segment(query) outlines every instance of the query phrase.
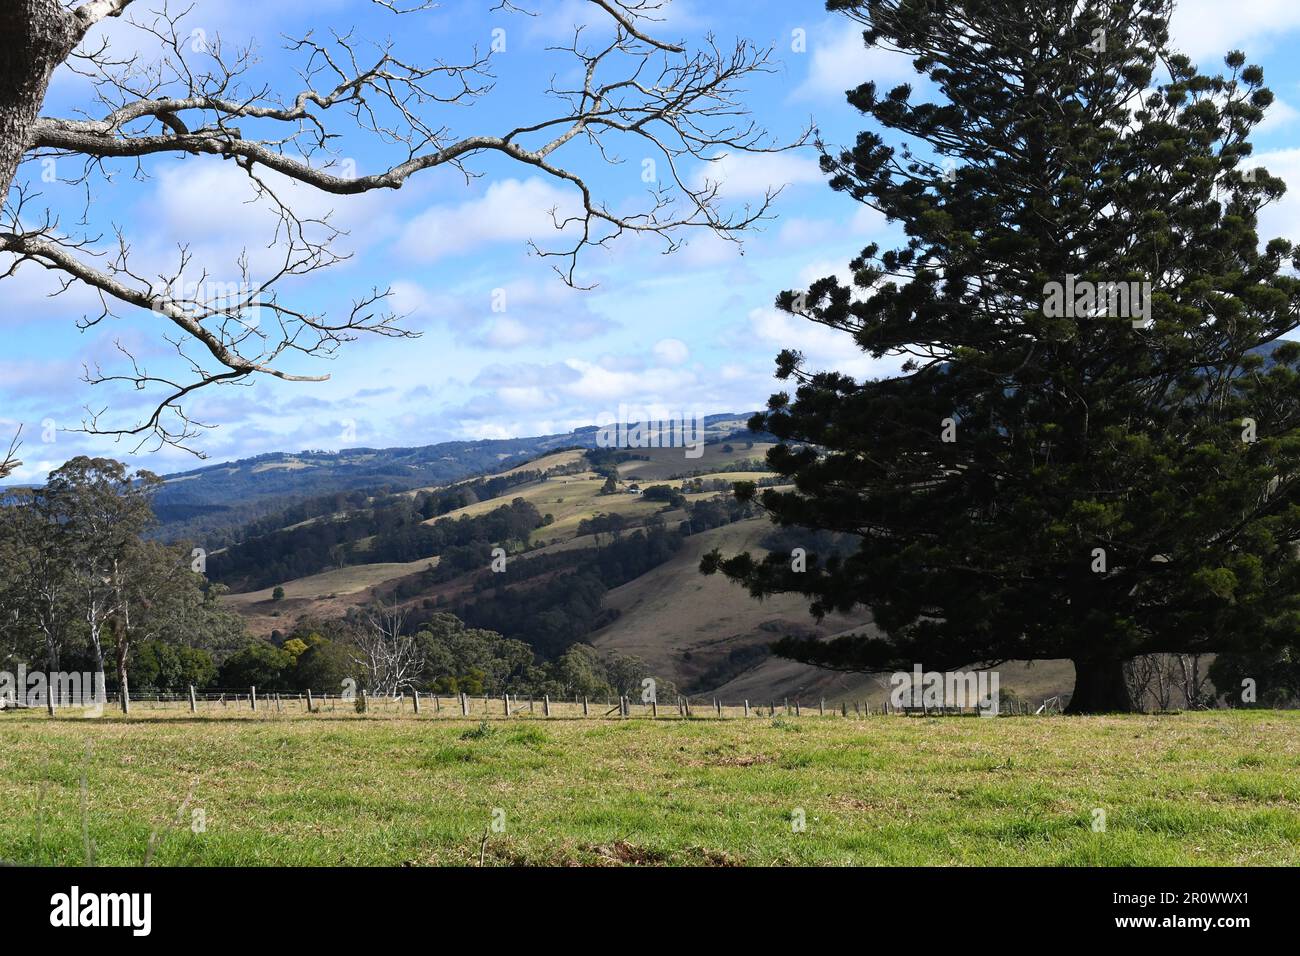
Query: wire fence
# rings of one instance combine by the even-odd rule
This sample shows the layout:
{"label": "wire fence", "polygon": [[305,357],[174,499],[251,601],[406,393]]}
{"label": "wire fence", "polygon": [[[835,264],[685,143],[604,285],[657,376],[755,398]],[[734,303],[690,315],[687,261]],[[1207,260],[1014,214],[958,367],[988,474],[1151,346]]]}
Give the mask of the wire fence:
{"label": "wire fence", "polygon": [[[548,719],[714,719],[905,716],[1041,715],[1060,711],[1059,698],[1050,698],[1038,703],[1022,700],[1002,701],[998,708],[921,705],[904,707],[859,700],[817,698],[810,702],[799,697],[731,702],[716,698],[681,695],[669,701],[631,696],[590,698],[579,695],[562,699],[548,696],[444,694],[408,691],[398,695],[374,695],[363,690],[351,693],[261,691],[254,687],[168,693],[129,694],[127,713],[218,718],[331,715],[336,716],[485,719],[539,718]],[[91,693],[56,695],[33,706],[30,702],[16,709],[46,709],[51,715],[81,711],[123,712],[122,700],[112,691],[98,702]]]}

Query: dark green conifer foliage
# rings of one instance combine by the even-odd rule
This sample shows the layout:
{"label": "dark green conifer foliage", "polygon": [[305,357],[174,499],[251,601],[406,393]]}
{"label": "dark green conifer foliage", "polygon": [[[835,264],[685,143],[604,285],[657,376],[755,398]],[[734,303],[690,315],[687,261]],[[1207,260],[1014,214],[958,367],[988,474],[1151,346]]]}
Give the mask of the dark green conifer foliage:
{"label": "dark green conifer foliage", "polygon": [[[869,82],[848,93],[850,102],[889,135],[863,131],[852,148],[821,157],[834,188],[904,224],[907,240],[901,249],[866,248],[852,263],[853,286],[828,278],[778,297],[779,307],[850,335],[871,356],[907,354],[900,377],[862,383],[835,371],[808,370],[793,349],[778,357],[778,375],[794,384],[751,424],[781,438],[768,461],[796,490],[764,490],[760,501],[778,524],[861,535],[861,547],[845,558],[809,556],[806,572],[793,571],[789,554],[706,556],[703,571],[721,570],[756,595],[801,592],[816,614],[866,605],[882,634],[819,642],[784,639],[777,652],[795,659],[848,670],[941,669],[1012,659],[1071,658],[1077,671],[1073,711],[1129,710],[1121,664],[1137,654],[1300,648],[1300,346],[1279,341],[1300,326],[1300,284],[1290,273],[1297,251],[1279,238],[1260,246],[1256,213],[1285,190],[1283,182],[1251,164],[1249,135],[1272,100],[1260,70],[1236,51],[1210,76],[1168,46],[1169,3],[1159,0],[923,0],[831,1],[827,5],[862,22],[866,43],[908,53],[938,91],[931,102],[918,102],[907,85],[885,92]],[[1064,316],[1050,314],[1049,290],[1069,277],[1076,283],[1151,282],[1149,326],[1107,297]]]}

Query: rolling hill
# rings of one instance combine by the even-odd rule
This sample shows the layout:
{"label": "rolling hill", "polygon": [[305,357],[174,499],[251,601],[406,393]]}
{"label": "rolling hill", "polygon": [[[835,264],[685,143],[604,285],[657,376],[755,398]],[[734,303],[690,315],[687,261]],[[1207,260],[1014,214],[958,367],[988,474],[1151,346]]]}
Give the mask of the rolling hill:
{"label": "rolling hill", "polygon": [[[481,498],[419,522],[425,526],[482,519],[515,502],[530,505],[543,520],[511,558],[513,575],[499,583],[484,576],[482,568],[433,576],[437,555],[404,562],[357,563],[281,582],[283,599],[273,600],[274,585],[226,597],[256,635],[288,632],[299,618],[333,617],[376,600],[397,600],[410,610],[458,608],[457,601],[520,600],[556,575],[600,563],[610,542],[653,525],[682,529],[682,545],[672,556],[604,592],[599,625],[589,633],[570,635],[603,651],[640,657],[658,674],[686,692],[761,703],[789,700],[854,700],[877,708],[887,697],[888,686],[868,676],[827,671],[772,657],[768,645],[785,634],[827,637],[871,627],[869,614],[833,615],[818,624],[808,613],[805,601],[790,594],[757,601],[722,576],[703,577],[698,570],[701,557],[711,549],[760,551],[771,526],[764,517],[744,517],[715,526],[691,526],[697,508],[730,498],[723,490],[730,482],[770,477],[761,463],[767,444],[714,440],[699,459],[685,460],[681,449],[634,449],[626,460],[593,464],[583,449],[554,450],[498,470],[497,477],[523,480]],[[1010,663],[1001,667],[1002,686],[1037,700],[1069,690],[1074,675],[1068,662]],[[443,484],[411,488],[397,496],[415,501],[453,489],[484,489],[467,477]],[[654,485],[668,485],[679,492],[678,504],[649,499],[639,492]],[[592,518],[615,514],[623,520],[621,531],[591,533]],[[352,559],[363,560],[371,539],[360,539]],[[606,479],[616,476],[612,494]]]}
{"label": "rolling hill", "polygon": [[[239,526],[284,509],[287,505],[308,498],[352,491],[402,491],[441,486],[474,476],[501,472],[562,448],[596,448],[600,429],[592,425],[568,433],[510,439],[443,442],[424,446],[382,449],[356,448],[328,451],[278,452],[168,475],[153,504],[163,538],[203,540],[212,549],[230,541]],[[748,414],[724,413],[704,417],[706,440],[714,442],[744,431]]]}

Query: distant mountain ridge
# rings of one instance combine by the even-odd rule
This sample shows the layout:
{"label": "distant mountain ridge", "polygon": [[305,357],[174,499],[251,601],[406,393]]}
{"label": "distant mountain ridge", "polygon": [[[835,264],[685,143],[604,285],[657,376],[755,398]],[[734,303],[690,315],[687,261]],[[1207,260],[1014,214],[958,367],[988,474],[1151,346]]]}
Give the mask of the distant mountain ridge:
{"label": "distant mountain ridge", "polygon": [[[275,452],[163,476],[165,483],[156,496],[154,509],[166,538],[201,538],[210,543],[219,543],[236,527],[306,497],[363,490],[403,490],[438,485],[505,469],[546,453],[568,447],[594,448],[602,426],[588,426],[566,433],[508,439],[460,440],[413,447],[342,449],[338,451]],[[748,434],[746,423],[752,413],[721,413],[704,417],[706,443],[721,441],[738,433]]]}

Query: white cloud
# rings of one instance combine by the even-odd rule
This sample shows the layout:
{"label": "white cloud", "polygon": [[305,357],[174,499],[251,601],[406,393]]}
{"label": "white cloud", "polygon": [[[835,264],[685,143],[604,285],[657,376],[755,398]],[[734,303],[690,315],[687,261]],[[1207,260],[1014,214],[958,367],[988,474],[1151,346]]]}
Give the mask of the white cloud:
{"label": "white cloud", "polygon": [[1254,154],[1243,163],[1246,168],[1264,167],[1273,175],[1281,178],[1288,183],[1288,191],[1283,197],[1260,211],[1258,235],[1263,243],[1278,236],[1300,243],[1300,148]]}
{"label": "white cloud", "polygon": [[[234,164],[210,158],[187,157],[156,170],[153,191],[140,201],[136,227],[128,231],[132,243],[132,263],[136,273],[147,277],[169,275],[179,267],[178,247],[184,246],[192,258],[184,273],[187,281],[197,282],[205,272],[209,282],[238,282],[237,260],[246,253],[254,282],[270,277],[284,267],[287,249],[278,209],[268,197],[258,197],[253,181]],[[336,196],[262,168],[257,174],[304,224],[304,235],[313,242],[325,242],[338,229],[342,234],[332,238],[331,247],[336,255],[348,256],[377,243],[397,229],[393,215],[396,204],[392,197],[373,192],[355,196]]]}
{"label": "white cloud", "polygon": [[403,278],[392,283],[394,312],[412,318],[409,324],[430,331],[432,326],[441,326],[433,334],[445,334],[441,329],[450,329],[460,344],[506,351],[531,346],[546,347],[559,343],[570,344],[603,335],[618,325],[594,309],[597,300],[593,292],[572,289],[550,275],[536,281],[520,277],[493,287],[490,279],[470,280],[455,288],[432,293],[416,282]]}
{"label": "white cloud", "polygon": [[718,195],[727,198],[761,198],[767,193],[787,186],[824,182],[825,178],[817,162],[810,158],[791,152],[769,153],[733,153],[724,152],[705,165],[696,178],[695,187],[701,188],[708,184],[719,184]]}
{"label": "white cloud", "polygon": [[[588,0],[548,0],[547,4],[539,5],[538,15],[529,20],[526,35],[530,38],[571,41],[576,27],[583,27],[583,39],[598,38],[613,34],[614,20]],[[639,19],[639,27],[649,35],[670,42],[680,41],[683,32],[698,29],[705,23],[705,19],[688,0],[669,0],[648,5],[644,16]],[[501,23],[508,28],[512,20],[503,17]]]}
{"label": "white cloud", "polygon": [[[537,364],[497,365],[483,370],[471,384],[481,391],[459,408],[441,412],[461,422],[461,434],[482,438],[504,426],[503,435],[536,435],[613,421],[621,416],[662,418],[680,414],[756,409],[771,391],[770,369],[765,365],[762,371],[733,362],[720,369],[650,366],[636,356],[607,355],[594,362],[576,357],[547,365]],[[685,346],[673,346],[652,350],[672,352],[674,358],[683,356]]]}
{"label": "white cloud", "polygon": [[557,231],[550,211],[560,220],[578,213],[579,204],[575,196],[536,176],[522,181],[512,178],[492,182],[484,195],[453,206],[435,206],[415,217],[403,231],[401,245],[404,253],[414,260],[428,262],[450,255],[463,254],[484,245],[505,242],[523,243],[531,238],[543,246],[564,236],[573,230]]}
{"label": "white cloud", "polygon": [[564,387],[564,392],[572,398],[595,402],[628,403],[658,400],[661,396],[677,394],[695,382],[695,376],[692,372],[659,368],[638,372],[613,370],[598,364],[575,358],[564,363],[578,373],[578,378]]}
{"label": "white cloud", "polygon": [[864,236],[875,236],[888,227],[889,223],[884,214],[872,207],[860,204],[851,221],[851,229],[854,234]]}
{"label": "white cloud", "polygon": [[834,221],[827,219],[813,219],[797,217],[783,220],[778,238],[783,245],[802,247],[819,245],[835,235],[836,227]]}
{"label": "white cloud", "polygon": [[[21,264],[14,273],[3,280],[4,309],[0,310],[0,328],[35,323],[71,322],[73,317],[85,315],[98,315],[100,310],[99,298],[88,287],[76,281],[61,292],[61,274],[45,269],[33,262]],[[15,257],[0,254],[0,273],[6,273]]]}
{"label": "white cloud", "polygon": [[1300,28],[1300,5],[1291,0],[1252,0],[1246,3],[1228,3],[1223,0],[1182,0],[1176,5],[1171,22],[1171,37],[1173,45],[1195,59],[1203,71],[1222,66],[1222,57],[1235,48],[1244,49],[1250,62],[1257,61],[1259,53],[1273,47],[1280,36]]}
{"label": "white cloud", "polygon": [[792,98],[797,100],[828,99],[836,103],[844,103],[844,93],[868,81],[876,81],[878,88],[888,89],[905,82],[918,86],[926,81],[916,73],[908,56],[888,50],[865,47],[862,26],[836,18],[815,30],[809,38],[810,62],[807,77],[794,91]]}
{"label": "white cloud", "polygon": [[1275,98],[1272,104],[1267,108],[1264,119],[1254,130],[1255,135],[1266,135],[1291,124],[1300,116],[1300,112],[1280,98]]}
{"label": "white cloud", "polygon": [[665,338],[655,344],[652,350],[662,366],[676,366],[684,364],[689,358],[690,350],[684,342],[675,338]]}
{"label": "white cloud", "polygon": [[785,246],[804,248],[820,246],[843,238],[846,234],[857,237],[878,237],[889,226],[886,217],[874,208],[859,204],[856,210],[848,221],[846,230],[843,220],[826,219],[794,218],[783,220],[778,236],[779,242]]}
{"label": "white cloud", "polygon": [[782,348],[794,348],[804,353],[807,368],[814,371],[833,370],[861,379],[894,374],[901,368],[902,359],[886,357],[878,360],[873,359],[859,348],[850,334],[830,328],[772,308],[757,308],[749,313],[749,324],[755,336],[778,350]]}
{"label": "white cloud", "polygon": [[650,260],[652,268],[656,266],[663,270],[672,278],[681,279],[683,266],[704,269],[726,265],[734,265],[742,260],[744,248],[742,243],[725,238],[711,231],[697,230],[685,236],[682,245],[670,256],[659,255],[657,260]]}
{"label": "white cloud", "polygon": [[854,284],[852,273],[847,260],[839,260],[821,259],[807,264],[798,272],[798,280],[802,288],[806,288],[819,279],[834,275],[841,285],[852,288]]}

